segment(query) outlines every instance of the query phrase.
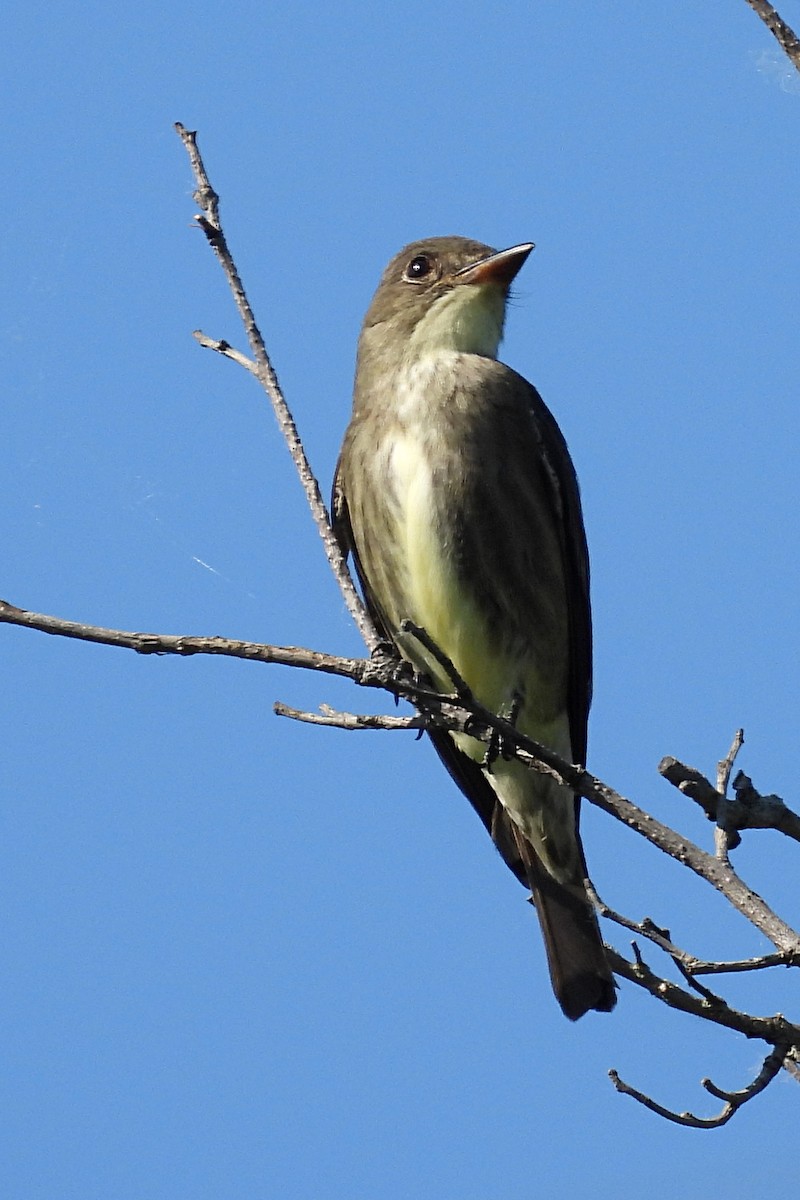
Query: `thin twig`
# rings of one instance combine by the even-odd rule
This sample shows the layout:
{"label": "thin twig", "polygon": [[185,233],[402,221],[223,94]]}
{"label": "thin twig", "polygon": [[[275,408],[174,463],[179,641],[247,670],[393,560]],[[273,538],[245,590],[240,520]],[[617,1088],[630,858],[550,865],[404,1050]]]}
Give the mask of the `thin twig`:
{"label": "thin twig", "polygon": [[716,856],[725,863],[729,863],[729,853],[741,843],[741,837],[732,824],[730,817],[730,808],[727,797],[727,787],[734,761],[744,741],[744,732],[741,728],[736,731],[731,745],[725,757],[717,763],[717,791],[721,798],[717,805],[716,827],[714,836]]}
{"label": "thin twig", "polygon": [[352,731],[371,730],[423,730],[429,724],[423,716],[393,716],[366,714],[355,714],[338,711],[327,705],[321,705],[318,713],[296,709],[277,700],[273,705],[273,710],[276,715],[293,719],[305,723],[339,728]]}
{"label": "thin twig", "polygon": [[742,1106],[764,1090],[780,1071],[786,1059],[787,1047],[778,1044],[766,1057],[756,1078],[745,1088],[735,1092],[729,1092],[717,1087],[708,1077],[702,1080],[702,1086],[714,1097],[725,1101],[725,1106],[717,1116],[709,1118],[698,1117],[689,1112],[679,1113],[667,1108],[642,1092],[623,1081],[615,1070],[609,1071],[609,1077],[618,1092],[632,1097],[649,1110],[674,1123],[687,1127],[707,1129],[718,1128],[727,1123]]}
{"label": "thin twig", "polygon": [[744,742],[744,730],[739,728],[734,735],[731,745],[726,755],[717,765],[717,791],[723,796],[727,796],[727,789],[730,776],[735,760]]}
{"label": "thin twig", "polygon": [[649,916],[636,921],[614,910],[600,897],[591,881],[587,880],[586,885],[589,896],[600,915],[630,932],[648,940],[673,959],[688,979],[698,975],[740,973],[766,969],[776,966],[800,967],[800,952],[779,952],[733,961],[702,960],[674,943],[669,929],[659,927]]}
{"label": "thin twig", "polygon": [[[638,831],[662,851],[686,866],[717,889],[753,924],[762,931],[778,950],[796,953],[800,948],[800,935],[774,913],[756,893],[749,888],[729,865],[721,862],[672,830],[619,794],[612,791],[588,773],[573,766],[564,771],[564,780],[588,800]],[[524,745],[526,740],[518,737],[516,745]]]}
{"label": "thin twig", "polygon": [[346,658],[298,647],[269,645],[221,637],[169,635],[111,629],[29,612],[0,599],[0,623],[16,625],[53,635],[133,650],[139,654],[188,656],[197,655],[216,655],[319,671],[358,681],[358,676],[363,674],[363,681],[372,676],[376,686],[390,686],[388,678],[371,660]]}
{"label": "thin twig", "polygon": [[655,973],[644,960],[638,948],[634,946],[634,962],[630,961],[613,948],[606,945],[606,951],[610,965],[615,973],[640,987],[668,1007],[737,1032],[748,1038],[760,1039],[774,1046],[779,1044],[800,1049],[800,1026],[788,1020],[781,1014],[758,1016],[734,1008],[720,997],[709,998],[688,991],[672,981]]}
{"label": "thin twig", "polygon": [[243,367],[258,378],[258,367],[256,363],[236,349],[223,339],[215,339],[209,337],[199,330],[195,330],[192,335],[201,347],[210,349],[231,360]]}
{"label": "thin twig", "polygon": [[[332,529],[330,518],[319,486],[308,461],[293,418],[284,397],[224,234],[219,217],[219,198],[210,183],[197,143],[196,132],[187,130],[179,121],[174,125],[187,151],[197,186],[194,198],[201,210],[196,219],[218,259],[231,289],[255,362],[255,373],[267,394],[296,468],[315,522],[322,539],[327,558],[351,614],[370,651],[378,650],[381,640],[355,588],[344,557]],[[216,349],[233,359],[227,342],[216,344],[204,335],[202,344]],[[247,370],[253,370],[246,361]]]}
{"label": "thin twig", "polygon": [[779,15],[773,6],[766,0],[746,0],[749,5],[767,26],[797,70],[800,71],[800,40],[791,28]]}
{"label": "thin twig", "polygon": [[733,973],[740,973],[763,970],[774,967],[800,967],[800,954],[788,952],[777,952],[745,959],[725,961],[703,960],[687,954],[687,967],[693,975]]}

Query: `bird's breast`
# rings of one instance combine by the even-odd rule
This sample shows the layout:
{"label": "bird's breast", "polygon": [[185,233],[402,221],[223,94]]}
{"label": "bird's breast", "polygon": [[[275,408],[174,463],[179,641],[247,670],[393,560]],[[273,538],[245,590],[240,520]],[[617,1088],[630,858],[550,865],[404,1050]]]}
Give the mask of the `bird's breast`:
{"label": "bird's breast", "polygon": [[[397,587],[392,596],[392,620],[396,629],[406,617],[422,627],[448,657],[471,688],[489,704],[501,705],[509,693],[509,668],[498,642],[499,629],[492,628],[471,580],[464,573],[458,554],[458,533],[455,517],[459,505],[457,484],[428,439],[407,428],[386,438],[381,456],[384,462],[385,500],[398,562]],[[412,639],[400,638],[406,656],[429,673],[443,690],[452,690],[452,682],[437,662]]]}
{"label": "bird's breast", "polygon": [[416,437],[412,431],[399,429],[387,437],[382,448],[384,492],[393,539],[402,568],[401,605],[406,604],[408,611],[394,614],[397,622],[407,617],[425,626],[433,637],[440,633],[457,599],[457,587],[443,514],[447,504],[440,492],[442,481],[435,482],[435,468],[426,439]]}

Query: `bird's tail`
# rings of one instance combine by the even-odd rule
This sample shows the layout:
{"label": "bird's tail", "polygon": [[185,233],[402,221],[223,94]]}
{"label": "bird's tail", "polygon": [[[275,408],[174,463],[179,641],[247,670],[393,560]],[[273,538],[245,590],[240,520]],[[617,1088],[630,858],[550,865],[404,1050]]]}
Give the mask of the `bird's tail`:
{"label": "bird's tail", "polygon": [[527,839],[515,827],[514,832],[520,856],[523,862],[542,931],[553,989],[562,1010],[570,1020],[576,1020],[590,1010],[611,1011],[616,1003],[616,987],[606,956],[595,912],[589,900],[582,876],[566,883],[554,879],[544,867]]}

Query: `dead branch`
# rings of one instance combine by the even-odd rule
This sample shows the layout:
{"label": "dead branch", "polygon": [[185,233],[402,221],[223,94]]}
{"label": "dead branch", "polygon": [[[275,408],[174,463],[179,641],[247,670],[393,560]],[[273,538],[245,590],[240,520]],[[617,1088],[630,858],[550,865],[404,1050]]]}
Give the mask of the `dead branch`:
{"label": "dead branch", "polygon": [[718,1128],[727,1123],[742,1106],[765,1089],[785,1065],[786,1049],[779,1044],[767,1055],[757,1076],[746,1088],[736,1092],[728,1092],[718,1087],[707,1077],[701,1081],[703,1087],[714,1097],[725,1101],[725,1106],[717,1116],[709,1118],[698,1117],[689,1112],[678,1113],[665,1107],[639,1090],[624,1082],[615,1070],[609,1071],[609,1076],[617,1091],[630,1096],[654,1113],[674,1123],[684,1126],[703,1129]]}
{"label": "dead branch", "polygon": [[747,2],[765,24],[795,67],[800,71],[800,40],[791,28],[779,15],[773,6],[766,0],[747,0]]}
{"label": "dead branch", "polygon": [[615,911],[600,898],[591,882],[587,882],[587,889],[598,911],[602,916],[630,932],[645,938],[659,948],[673,960],[688,980],[693,980],[696,975],[738,973],[765,969],[775,966],[800,967],[800,951],[784,951],[733,961],[712,961],[701,959],[677,945],[674,941],[669,930],[658,926],[649,916],[636,921]]}
{"label": "dead branch", "polygon": [[750,1038],[761,1039],[774,1046],[780,1044],[784,1046],[784,1057],[790,1047],[800,1047],[800,1026],[787,1020],[782,1014],[764,1017],[743,1012],[732,1007],[723,999],[717,996],[693,994],[672,981],[655,973],[645,962],[634,942],[634,962],[629,961],[612,948],[608,948],[609,958],[614,972],[643,988],[652,996],[673,1009],[717,1024]]}
{"label": "dead branch", "polygon": [[731,800],[715,788],[702,773],[672,757],[665,757],[659,764],[658,771],[683,794],[696,801],[711,821],[723,824],[726,829],[734,832],[729,841],[729,849],[735,849],[741,841],[738,831],[748,829],[775,829],[796,841],[800,841],[800,818],[777,794],[762,795],[753,787],[752,782],[742,771],[738,772],[733,782],[735,799]]}
{"label": "dead branch", "polygon": [[[201,211],[195,218],[217,257],[232,292],[255,363],[255,369],[245,360],[243,365],[255,374],[268,396],[302,484],[312,515],[322,539],[327,558],[354,621],[370,651],[378,647],[381,640],[355,588],[346,562],[333,532],[328,512],[317,481],[311,469],[294,420],[286,402],[222,228],[219,215],[219,197],[211,185],[197,143],[196,134],[177,122],[175,128],[187,151],[196,183],[194,198]],[[227,342],[216,343],[198,332],[196,336],[202,345],[211,347],[240,363],[244,357],[232,352]]]}
{"label": "dead branch", "polygon": [[338,711],[327,705],[320,705],[320,711],[316,713],[296,709],[281,702],[275,702],[272,709],[276,715],[290,718],[301,722],[353,731],[370,730],[424,730],[429,723],[420,715],[406,717],[365,714],[354,714]]}
{"label": "dead branch", "polygon": [[412,676],[395,661],[380,654],[370,659],[347,659],[301,648],[265,645],[222,638],[209,638],[116,631],[29,612],[0,601],[0,622],[20,625],[49,633],[136,650],[140,654],[214,654],[325,672],[351,679],[360,686],[383,689],[412,702],[430,726],[468,733],[490,746],[499,734],[506,750],[537,771],[553,772],[578,793],[632,829],[720,891],[738,911],[765,934],[778,951],[792,953],[800,951],[800,936],[776,915],[762,899],[745,884],[728,863],[724,863],[676,833],[578,765],[570,764],[546,747],[522,735],[511,722],[487,710],[473,698],[441,695]]}

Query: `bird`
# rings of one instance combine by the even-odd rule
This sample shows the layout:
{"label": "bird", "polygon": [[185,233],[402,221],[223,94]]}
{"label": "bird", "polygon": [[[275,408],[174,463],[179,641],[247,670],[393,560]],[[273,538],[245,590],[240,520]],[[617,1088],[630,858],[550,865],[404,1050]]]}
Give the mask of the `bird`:
{"label": "bird", "polygon": [[[514,721],[516,729],[573,762],[585,763],[592,684],[592,635],[587,548],[577,476],[562,432],[534,386],[497,358],[511,285],[534,246],[526,242],[501,251],[463,236],[446,236],[412,242],[390,259],[364,319],[358,343],[352,410],[333,479],[333,528],[343,553],[352,556],[366,605],[379,633],[411,667],[443,692],[453,691],[451,664],[481,705]],[[429,735],[443,764],[480,817],[506,864],[530,893],[540,922],[553,991],[565,1016],[575,1021],[590,1010],[611,1011],[617,992],[586,885],[587,870],[579,830],[579,799],[567,785],[464,733],[431,728]]]}

